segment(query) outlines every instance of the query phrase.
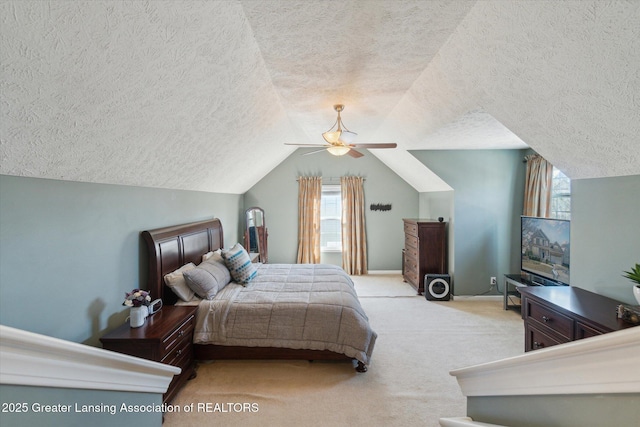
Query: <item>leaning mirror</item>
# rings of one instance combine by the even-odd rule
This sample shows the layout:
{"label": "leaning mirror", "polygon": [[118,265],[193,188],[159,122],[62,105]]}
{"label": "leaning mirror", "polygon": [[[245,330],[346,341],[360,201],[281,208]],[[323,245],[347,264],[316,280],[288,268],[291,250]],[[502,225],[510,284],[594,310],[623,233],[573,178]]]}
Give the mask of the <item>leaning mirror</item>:
{"label": "leaning mirror", "polygon": [[245,211],[246,228],[245,231],[245,247],[249,253],[253,262],[259,262],[266,263],[268,259],[268,249],[267,238],[268,236],[265,219],[264,210],[258,207],[251,207]]}

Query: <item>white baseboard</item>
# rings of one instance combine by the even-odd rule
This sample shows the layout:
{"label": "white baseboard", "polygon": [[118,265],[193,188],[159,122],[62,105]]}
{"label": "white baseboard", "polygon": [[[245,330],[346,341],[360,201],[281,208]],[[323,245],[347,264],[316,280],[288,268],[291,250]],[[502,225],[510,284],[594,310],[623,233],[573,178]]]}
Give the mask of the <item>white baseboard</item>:
{"label": "white baseboard", "polygon": [[502,301],[504,297],[501,295],[455,295],[454,294],[453,299],[457,301],[472,300],[485,300],[485,301],[489,300]]}
{"label": "white baseboard", "polygon": [[473,426],[482,427],[505,427],[497,424],[478,423],[480,422],[475,421],[471,418],[467,417],[458,417],[456,418],[440,418],[440,425],[443,427],[475,427]]}
{"label": "white baseboard", "polygon": [[378,274],[382,275],[391,274],[396,274],[401,275],[403,271],[399,270],[375,270],[371,271],[371,270],[366,273],[369,275],[374,275]]}
{"label": "white baseboard", "polygon": [[439,418],[439,424],[443,427],[505,427],[500,425],[475,422],[472,418],[466,417],[457,417],[455,418]]}

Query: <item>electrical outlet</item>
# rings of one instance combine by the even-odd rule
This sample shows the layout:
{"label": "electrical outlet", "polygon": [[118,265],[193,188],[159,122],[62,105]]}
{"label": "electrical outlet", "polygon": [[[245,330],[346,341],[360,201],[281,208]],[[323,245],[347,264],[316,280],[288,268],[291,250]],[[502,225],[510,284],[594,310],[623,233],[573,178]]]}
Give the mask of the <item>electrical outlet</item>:
{"label": "electrical outlet", "polygon": [[490,285],[496,285],[497,283],[497,278],[495,277],[491,277],[490,280]]}

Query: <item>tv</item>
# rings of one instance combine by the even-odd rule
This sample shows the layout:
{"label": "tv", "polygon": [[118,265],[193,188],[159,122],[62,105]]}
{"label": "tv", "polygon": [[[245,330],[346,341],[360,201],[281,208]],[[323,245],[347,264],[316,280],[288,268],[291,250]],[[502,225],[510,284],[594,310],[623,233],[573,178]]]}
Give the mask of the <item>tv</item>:
{"label": "tv", "polygon": [[559,219],[521,216],[521,271],[529,275],[529,280],[535,284],[542,285],[569,285],[570,271],[570,221]]}

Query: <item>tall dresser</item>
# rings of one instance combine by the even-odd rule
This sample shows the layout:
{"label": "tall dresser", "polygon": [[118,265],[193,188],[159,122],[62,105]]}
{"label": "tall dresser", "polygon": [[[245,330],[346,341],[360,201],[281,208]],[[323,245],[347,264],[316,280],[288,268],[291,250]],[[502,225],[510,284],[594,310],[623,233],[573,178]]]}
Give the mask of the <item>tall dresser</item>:
{"label": "tall dresser", "polygon": [[404,225],[405,243],[403,253],[403,279],[415,288],[420,295],[424,292],[424,274],[448,274],[447,255],[446,222],[439,222],[435,220],[421,219],[403,219]]}

